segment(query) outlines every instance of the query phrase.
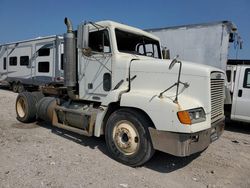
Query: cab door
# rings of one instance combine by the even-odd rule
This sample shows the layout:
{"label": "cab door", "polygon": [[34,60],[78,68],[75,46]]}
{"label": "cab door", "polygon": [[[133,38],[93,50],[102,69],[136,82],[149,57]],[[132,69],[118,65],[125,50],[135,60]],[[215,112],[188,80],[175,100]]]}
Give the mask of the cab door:
{"label": "cab door", "polygon": [[40,84],[44,84],[49,83],[53,81],[54,73],[53,67],[54,49],[53,51],[54,46],[54,42],[50,42],[52,43],[42,43],[36,44],[35,48],[36,50],[36,58],[35,62],[34,79],[35,83]]}
{"label": "cab door", "polygon": [[85,79],[84,94],[81,88],[81,92],[80,95],[84,98],[90,100],[99,101],[108,94],[111,89],[111,82],[112,76],[111,65],[112,55],[111,50],[109,33],[107,29],[101,30],[93,31],[89,33],[89,46],[91,50],[91,56],[85,57],[83,62],[84,64],[84,81]]}
{"label": "cab door", "polygon": [[234,89],[233,98],[232,108],[231,119],[240,121],[249,122],[250,122],[250,66],[240,65],[237,66],[236,75],[235,85]]}

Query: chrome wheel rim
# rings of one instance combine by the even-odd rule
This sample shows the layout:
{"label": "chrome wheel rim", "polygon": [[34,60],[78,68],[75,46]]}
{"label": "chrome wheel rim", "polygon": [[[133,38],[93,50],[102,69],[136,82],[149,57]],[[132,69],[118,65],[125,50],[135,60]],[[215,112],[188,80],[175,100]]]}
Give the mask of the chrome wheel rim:
{"label": "chrome wheel rim", "polygon": [[139,144],[140,140],[138,132],[134,125],[130,122],[126,120],[124,120],[116,123],[113,130],[113,139],[115,144],[119,151],[125,155],[132,155],[137,152],[139,148]]}
{"label": "chrome wheel rim", "polygon": [[22,118],[25,116],[25,112],[26,108],[24,99],[23,98],[19,98],[17,102],[17,108],[16,106],[17,110],[18,116]]}

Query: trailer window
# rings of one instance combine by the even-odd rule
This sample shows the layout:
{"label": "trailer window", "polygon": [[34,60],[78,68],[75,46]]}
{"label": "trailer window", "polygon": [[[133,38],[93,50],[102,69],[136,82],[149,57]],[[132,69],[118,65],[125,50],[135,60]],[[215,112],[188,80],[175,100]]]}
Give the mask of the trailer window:
{"label": "trailer window", "polygon": [[23,66],[28,66],[29,64],[29,56],[21,56],[20,59],[20,65]]}
{"label": "trailer window", "polygon": [[61,62],[60,69],[63,70],[64,70],[64,54],[61,54]]}
{"label": "trailer window", "polygon": [[4,58],[3,69],[6,70],[6,57]]}
{"label": "trailer window", "polygon": [[17,64],[17,57],[16,56],[14,57],[10,57],[9,60],[9,65],[12,66],[16,66]]}
{"label": "trailer window", "polygon": [[89,35],[89,46],[92,50],[93,51],[106,53],[110,53],[111,52],[110,45],[109,37],[108,32],[107,30],[103,30],[99,31],[91,32]]}
{"label": "trailer window", "polygon": [[50,54],[50,48],[42,48],[38,50],[38,56],[49,56]]}
{"label": "trailer window", "polygon": [[250,68],[247,68],[245,71],[244,80],[243,87],[246,88],[250,88]]}
{"label": "trailer window", "polygon": [[38,72],[46,73],[49,72],[49,62],[45,61],[43,62],[39,62],[38,65]]}

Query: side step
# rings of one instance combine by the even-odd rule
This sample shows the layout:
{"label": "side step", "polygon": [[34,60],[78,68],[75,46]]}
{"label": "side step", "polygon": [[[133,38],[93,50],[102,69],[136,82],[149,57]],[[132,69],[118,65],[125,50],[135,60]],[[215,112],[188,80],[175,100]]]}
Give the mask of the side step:
{"label": "side step", "polygon": [[[74,132],[82,135],[89,136],[93,136],[95,122],[97,113],[98,113],[98,109],[94,109],[94,108],[90,106],[89,110],[88,110],[84,112],[83,111],[81,112],[78,111],[73,109],[69,109],[61,106],[56,106],[53,112],[52,121],[52,125],[57,127],[60,128]],[[89,116],[89,118],[85,118],[85,121],[81,122],[86,125],[87,128],[86,129],[82,129],[74,126],[71,126],[67,124],[64,122],[60,122],[57,114],[58,112],[66,114],[67,113],[75,114],[75,115],[79,116],[80,119],[84,119],[83,117],[85,116]]]}
{"label": "side step", "polygon": [[59,123],[53,123],[53,126],[67,130],[81,135],[88,136],[90,137],[90,135],[91,137],[93,133],[91,133],[85,130],[80,129],[70,126]]}

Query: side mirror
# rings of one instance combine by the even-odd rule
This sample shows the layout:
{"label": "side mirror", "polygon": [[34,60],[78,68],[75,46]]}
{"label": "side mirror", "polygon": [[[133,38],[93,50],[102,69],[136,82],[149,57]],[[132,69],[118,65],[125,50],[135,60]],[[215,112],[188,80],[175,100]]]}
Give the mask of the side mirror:
{"label": "side mirror", "polygon": [[83,26],[83,39],[82,37],[83,41],[83,46],[82,47],[84,48],[88,48],[89,46],[89,29],[88,24],[85,23]]}
{"label": "side mirror", "polygon": [[80,49],[82,49],[84,55],[90,57],[92,55],[92,51],[89,47],[89,29],[88,24],[84,23],[85,24],[82,24],[78,26],[77,43],[77,47]]}
{"label": "side mirror", "polygon": [[170,59],[170,50],[165,47],[162,49],[163,60],[164,59]]}
{"label": "side mirror", "polygon": [[169,70],[171,70],[178,61],[177,59],[179,56],[178,54],[171,62],[169,66]]}
{"label": "side mirror", "polygon": [[88,41],[89,35],[89,29],[87,24],[82,24],[78,26],[77,37],[77,47],[81,49],[83,49],[88,48],[88,44],[89,40]]}

